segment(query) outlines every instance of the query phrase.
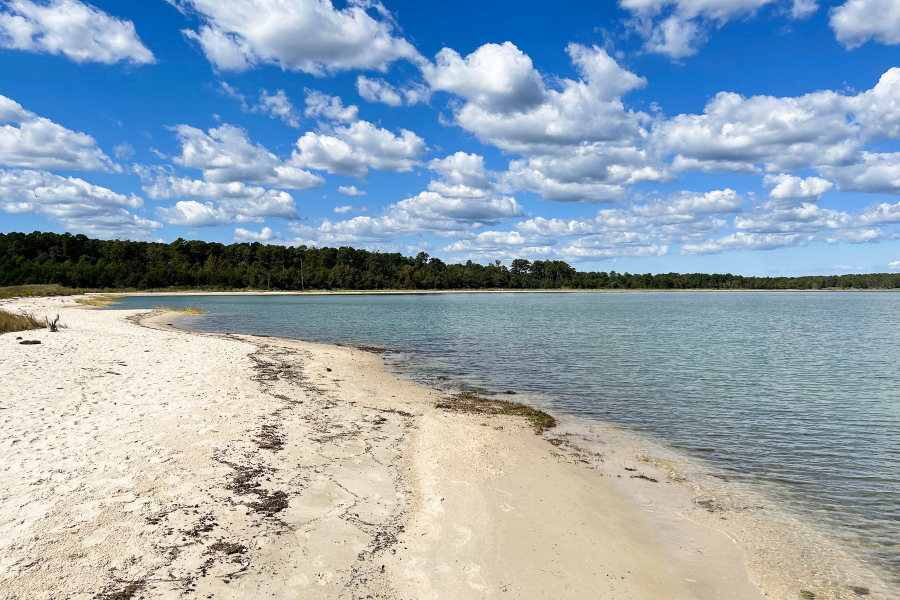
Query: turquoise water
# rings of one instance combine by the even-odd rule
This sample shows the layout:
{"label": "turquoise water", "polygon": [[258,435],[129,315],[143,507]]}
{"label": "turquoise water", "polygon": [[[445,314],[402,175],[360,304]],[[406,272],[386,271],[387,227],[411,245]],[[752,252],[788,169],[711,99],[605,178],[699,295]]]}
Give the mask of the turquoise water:
{"label": "turquoise water", "polygon": [[186,326],[201,331],[264,334],[322,342],[377,346],[404,351],[393,359],[398,368],[415,378],[495,391],[518,390],[554,411],[601,420],[637,430],[712,464],[722,477],[767,486],[789,508],[888,571],[890,578],[900,582],[900,293],[693,293],[460,294],[424,295],[128,297],[117,308],[149,308],[159,304],[199,306],[212,314],[183,321]]}

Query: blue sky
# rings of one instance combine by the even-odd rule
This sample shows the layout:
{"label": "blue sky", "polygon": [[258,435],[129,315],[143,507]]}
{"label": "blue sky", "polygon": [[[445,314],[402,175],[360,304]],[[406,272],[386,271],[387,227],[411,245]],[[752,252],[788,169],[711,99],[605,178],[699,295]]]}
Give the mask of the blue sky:
{"label": "blue sky", "polygon": [[900,0],[628,0],[594,3],[457,2],[277,0],[149,0],[138,2],[59,0],[0,0],[0,231],[68,231],[101,237],[172,241],[176,238],[358,247],[414,254],[422,250],[447,260],[563,259],[581,268],[640,272],[711,271],[766,275],[900,270]]}

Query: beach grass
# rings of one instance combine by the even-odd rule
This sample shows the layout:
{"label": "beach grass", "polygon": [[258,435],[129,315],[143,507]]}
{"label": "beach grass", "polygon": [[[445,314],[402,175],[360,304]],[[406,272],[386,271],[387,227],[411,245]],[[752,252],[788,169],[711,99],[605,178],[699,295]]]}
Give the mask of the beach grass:
{"label": "beach grass", "polygon": [[45,327],[45,323],[39,320],[33,315],[25,312],[15,313],[0,309],[0,334],[38,329]]}
{"label": "beach grass", "polygon": [[191,306],[181,307],[175,307],[160,305],[155,307],[155,310],[162,312],[170,312],[177,313],[188,316],[198,316],[208,313],[198,307]]}
{"label": "beach grass", "polygon": [[521,417],[529,421],[534,428],[536,433],[540,434],[556,426],[557,422],[555,418],[547,413],[521,403],[495,399],[483,398],[471,392],[460,392],[438,402],[437,407],[442,409],[475,414],[498,415],[505,415]]}
{"label": "beach grass", "polygon": [[82,305],[101,308],[105,308],[111,305],[116,304],[121,296],[113,294],[102,294],[100,295],[92,295],[76,298],[75,302]]}
{"label": "beach grass", "polygon": [[58,285],[52,284],[50,285],[25,285],[0,287],[0,299],[4,299],[20,297],[38,297],[61,296],[68,296],[81,294],[87,291]]}

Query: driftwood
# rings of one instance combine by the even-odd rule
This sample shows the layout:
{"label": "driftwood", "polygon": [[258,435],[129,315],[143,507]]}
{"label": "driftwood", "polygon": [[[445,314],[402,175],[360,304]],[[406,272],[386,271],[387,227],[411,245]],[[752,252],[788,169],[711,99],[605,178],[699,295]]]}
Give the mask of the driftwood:
{"label": "driftwood", "polygon": [[37,340],[25,340],[18,343],[21,345],[38,345],[42,343],[41,341]]}
{"label": "driftwood", "polygon": [[50,332],[59,332],[58,324],[60,317],[58,314],[55,319],[51,322],[49,318],[45,317],[45,322]]}

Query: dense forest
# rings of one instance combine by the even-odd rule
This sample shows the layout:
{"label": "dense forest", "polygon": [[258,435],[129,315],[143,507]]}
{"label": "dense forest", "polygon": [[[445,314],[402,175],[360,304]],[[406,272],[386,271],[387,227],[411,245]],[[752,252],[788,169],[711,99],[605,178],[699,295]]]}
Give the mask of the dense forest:
{"label": "dense forest", "polygon": [[124,288],[142,289],[179,288],[301,290],[355,289],[360,290],[545,289],[808,289],[845,288],[874,289],[900,288],[900,274],[862,274],[792,277],[749,277],[727,274],[638,274],[610,272],[581,272],[563,261],[515,259],[507,266],[497,262],[484,265],[469,261],[464,264],[448,264],[423,252],[414,257],[342,247],[334,248],[287,247],[254,243],[219,244],[179,239],[169,244],[95,239],[80,235],[33,232],[0,234],[0,286],[35,284],[57,284],[70,287],[103,289]]}

